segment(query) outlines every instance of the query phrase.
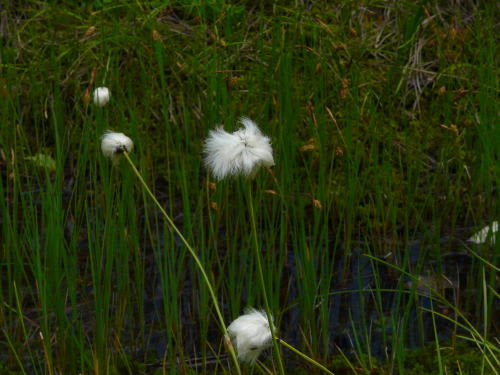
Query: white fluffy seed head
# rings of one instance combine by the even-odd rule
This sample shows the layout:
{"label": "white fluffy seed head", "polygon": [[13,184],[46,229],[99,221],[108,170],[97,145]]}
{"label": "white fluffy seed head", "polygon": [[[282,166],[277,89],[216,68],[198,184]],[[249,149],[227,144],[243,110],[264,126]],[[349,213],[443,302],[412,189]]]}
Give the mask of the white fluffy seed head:
{"label": "white fluffy seed head", "polygon": [[110,98],[110,92],[108,88],[106,87],[99,87],[94,90],[93,94],[93,98],[94,104],[100,107],[104,106],[109,102]]}
{"label": "white fluffy seed head", "polygon": [[252,363],[256,360],[263,350],[271,346],[272,342],[272,336],[267,316],[265,312],[251,308],[246,310],[244,315],[242,315],[232,322],[228,327],[228,332],[233,343],[235,345],[238,357],[242,362],[248,362]]}
{"label": "white fluffy seed head", "polygon": [[123,133],[119,133],[108,131],[101,137],[101,149],[103,153],[106,157],[110,157],[114,162],[121,153],[126,152],[130,153],[133,149],[133,141]]}
{"label": "white fluffy seed head", "polygon": [[469,241],[478,244],[482,244],[488,242],[491,246],[495,246],[498,229],[498,223],[497,221],[493,221],[491,225],[492,226],[487,226],[483,228],[467,240]]}
{"label": "white fluffy seed head", "polygon": [[270,167],[274,165],[272,150],[269,138],[262,133],[255,122],[248,118],[244,117],[239,120],[243,127],[233,133],[228,133],[220,127],[209,132],[209,136],[204,144],[205,163],[216,179],[220,180],[230,175],[235,175],[242,174],[248,177],[253,177],[261,166]]}

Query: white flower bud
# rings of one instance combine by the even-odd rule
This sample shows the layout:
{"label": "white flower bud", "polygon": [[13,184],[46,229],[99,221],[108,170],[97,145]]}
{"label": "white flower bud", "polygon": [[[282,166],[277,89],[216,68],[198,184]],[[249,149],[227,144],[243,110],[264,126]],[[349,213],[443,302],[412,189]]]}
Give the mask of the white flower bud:
{"label": "white flower bud", "polygon": [[110,98],[110,92],[108,88],[106,87],[99,87],[94,90],[93,94],[93,98],[94,104],[100,107],[104,106],[109,102]]}

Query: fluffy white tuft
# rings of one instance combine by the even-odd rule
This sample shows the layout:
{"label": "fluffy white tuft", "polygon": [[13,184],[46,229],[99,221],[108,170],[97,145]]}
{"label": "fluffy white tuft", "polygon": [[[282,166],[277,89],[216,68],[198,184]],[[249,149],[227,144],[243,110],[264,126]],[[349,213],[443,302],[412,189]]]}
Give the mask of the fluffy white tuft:
{"label": "fluffy white tuft", "polygon": [[256,360],[263,350],[271,346],[272,340],[272,336],[266,313],[264,311],[260,311],[252,308],[246,310],[244,315],[240,316],[229,325],[228,332],[236,348],[238,354],[238,358],[242,361],[251,363]]}
{"label": "fluffy white tuft", "polygon": [[248,118],[244,117],[239,120],[243,127],[233,133],[229,133],[225,131],[220,127],[209,132],[209,136],[205,143],[204,150],[206,166],[210,169],[215,177],[220,180],[229,175],[243,174],[252,178],[261,166],[269,167],[274,165],[274,161],[272,153],[272,149],[269,138],[262,133],[255,122]]}
{"label": "fluffy white tuft", "polygon": [[94,90],[93,94],[93,98],[94,104],[100,107],[104,106],[109,102],[110,98],[110,92],[108,88],[106,87],[99,87]]}
{"label": "fluffy white tuft", "polygon": [[126,152],[131,152],[133,149],[133,141],[123,133],[119,133],[108,131],[101,137],[101,149],[104,155],[111,158],[115,161],[119,154]]}
{"label": "fluffy white tuft", "polygon": [[482,229],[469,238],[468,241],[478,244],[482,244],[488,242],[488,239],[490,245],[494,246],[496,241],[496,238],[498,230],[498,223],[499,222],[496,221],[492,222],[491,226],[487,226]]}

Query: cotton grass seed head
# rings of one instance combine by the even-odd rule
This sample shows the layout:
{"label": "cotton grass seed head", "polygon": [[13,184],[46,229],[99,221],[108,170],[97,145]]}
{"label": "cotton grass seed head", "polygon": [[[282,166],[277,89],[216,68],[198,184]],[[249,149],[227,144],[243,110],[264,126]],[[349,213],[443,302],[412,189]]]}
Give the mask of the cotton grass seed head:
{"label": "cotton grass seed head", "polygon": [[261,166],[270,167],[274,165],[274,161],[272,153],[272,149],[269,138],[262,133],[255,122],[248,118],[244,117],[239,120],[243,127],[233,133],[228,133],[220,127],[210,131],[204,146],[205,164],[211,171],[216,179],[221,180],[230,175],[236,175],[241,174],[252,178]]}
{"label": "cotton grass seed head", "polygon": [[486,226],[467,240],[476,244],[483,244],[489,242],[490,245],[493,246],[495,245],[498,231],[498,221],[493,221],[491,225]]}
{"label": "cotton grass seed head", "polygon": [[272,340],[272,335],[266,313],[252,308],[246,310],[244,315],[239,317],[228,326],[228,332],[233,343],[235,345],[238,357],[242,362],[254,363],[263,350],[271,346]]}
{"label": "cotton grass seed head", "polygon": [[115,162],[121,153],[126,152],[130,153],[133,149],[133,141],[123,133],[119,133],[108,131],[101,137],[101,149],[104,155],[110,158]]}
{"label": "cotton grass seed head", "polygon": [[110,92],[108,88],[106,87],[99,87],[94,90],[93,94],[93,98],[94,104],[100,107],[104,106],[109,102],[110,98]]}

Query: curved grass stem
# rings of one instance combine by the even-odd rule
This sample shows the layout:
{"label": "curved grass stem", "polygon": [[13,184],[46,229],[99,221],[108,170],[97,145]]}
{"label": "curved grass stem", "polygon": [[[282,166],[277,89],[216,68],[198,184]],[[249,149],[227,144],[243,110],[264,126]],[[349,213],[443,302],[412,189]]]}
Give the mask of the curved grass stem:
{"label": "curved grass stem", "polygon": [[331,375],[334,375],[334,373],[327,369],[327,368],[308,356],[289,344],[281,339],[278,339],[278,342],[282,345],[289,349],[310,363],[319,368],[325,372]]}
{"label": "curved grass stem", "polygon": [[[127,152],[123,153],[129,164],[145,190],[159,209],[172,229],[179,237],[193,258],[209,291],[211,297],[224,335],[224,341],[228,337],[228,333],[216,295],[206,272],[197,254],[169,216],[151,191],[133,162],[130,158]],[[236,367],[237,373],[241,375],[241,371],[234,348],[230,345],[225,345]]]}

